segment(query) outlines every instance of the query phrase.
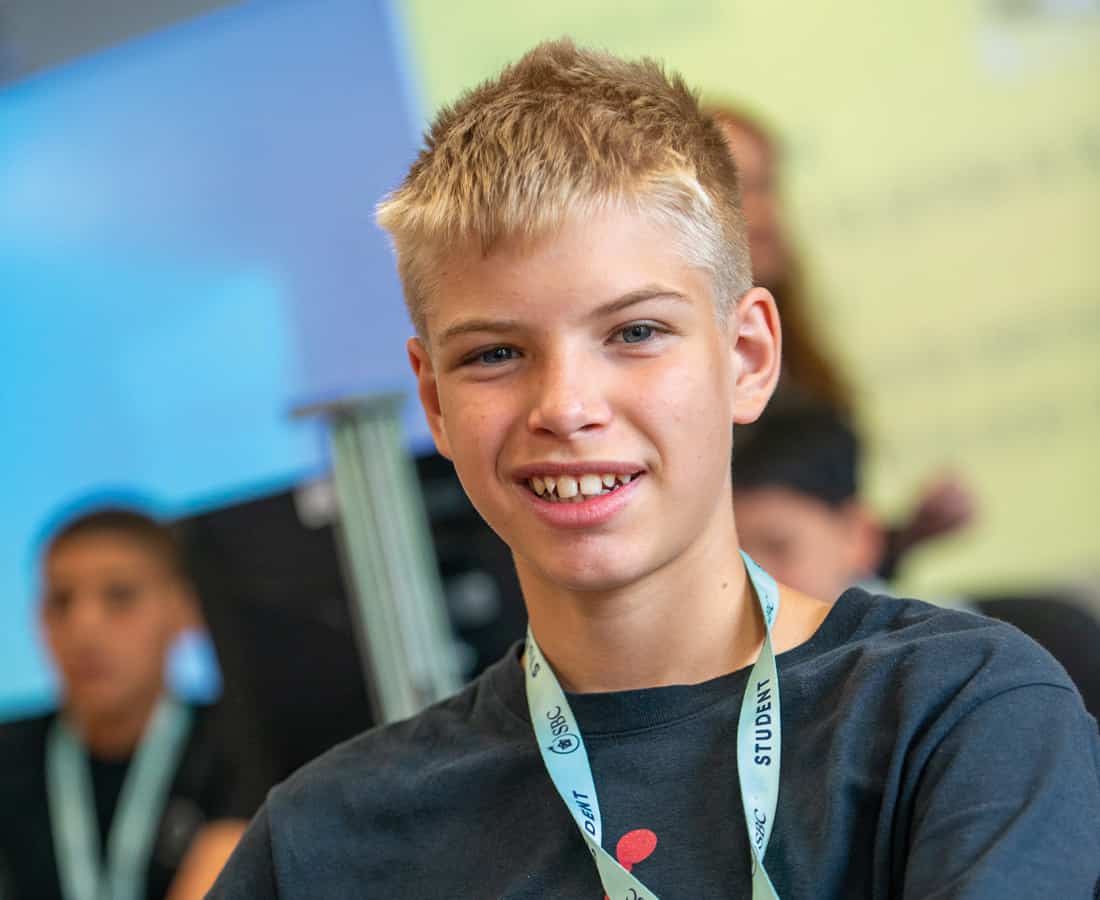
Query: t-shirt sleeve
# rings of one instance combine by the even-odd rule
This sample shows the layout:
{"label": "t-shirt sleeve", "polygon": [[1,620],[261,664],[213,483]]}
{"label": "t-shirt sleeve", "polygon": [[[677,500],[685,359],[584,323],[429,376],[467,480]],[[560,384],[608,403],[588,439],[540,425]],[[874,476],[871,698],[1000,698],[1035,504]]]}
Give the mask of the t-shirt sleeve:
{"label": "t-shirt sleeve", "polygon": [[266,806],[262,806],[252,821],[211,889],[206,896],[206,900],[272,900],[279,897],[272,854],[271,837]]}
{"label": "t-shirt sleeve", "polygon": [[931,756],[917,787],[905,878],[904,898],[1072,897],[1093,898],[1100,887],[1100,741],[1096,721],[1087,715],[1076,692],[1061,686],[1039,684],[1013,688],[988,699],[960,719]]}

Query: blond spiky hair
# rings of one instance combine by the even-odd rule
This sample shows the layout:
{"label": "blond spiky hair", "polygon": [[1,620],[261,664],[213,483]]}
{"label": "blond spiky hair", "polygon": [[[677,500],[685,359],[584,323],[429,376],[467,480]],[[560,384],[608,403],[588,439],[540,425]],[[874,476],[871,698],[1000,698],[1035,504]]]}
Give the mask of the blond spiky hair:
{"label": "blond spiky hair", "polygon": [[426,138],[426,145],[401,186],[378,205],[377,221],[393,238],[408,309],[418,333],[426,338],[425,320],[436,262],[459,242],[476,240],[485,254],[503,239],[533,240],[554,232],[570,216],[587,216],[610,205],[633,210],[676,229],[687,262],[711,273],[720,314],[751,286],[751,271],[734,165],[721,131],[700,109],[697,97],[678,76],[667,76],[658,62],[648,59],[630,63],[605,53],[579,49],[569,39],[539,45],[498,76],[470,91],[439,113]]}

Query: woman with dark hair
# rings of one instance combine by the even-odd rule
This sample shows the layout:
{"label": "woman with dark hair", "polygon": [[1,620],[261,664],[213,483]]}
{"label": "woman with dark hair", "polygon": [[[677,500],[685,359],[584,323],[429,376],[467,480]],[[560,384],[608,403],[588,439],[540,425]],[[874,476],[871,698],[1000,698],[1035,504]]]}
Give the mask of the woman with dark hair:
{"label": "woman with dark hair", "polygon": [[721,126],[737,164],[743,212],[746,220],[754,282],[772,292],[779,309],[783,328],[784,373],[773,406],[801,398],[830,408],[842,414],[851,414],[854,406],[853,390],[815,331],[805,297],[800,267],[792,249],[782,218],[777,189],[777,147],[766,131],[752,119],[730,107],[712,107],[710,112]]}
{"label": "woman with dark hair", "polygon": [[172,642],[199,614],[171,530],[142,513],[126,509],[100,509],[74,519],[52,534],[42,558],[40,620],[45,642],[60,680],[60,708],[55,712],[0,727],[0,897],[33,900],[101,898],[198,898],[209,888],[261,797],[247,797],[244,782],[216,739],[210,711],[175,699],[165,684],[165,664]]}
{"label": "woman with dark hair", "polygon": [[[852,387],[816,332],[806,298],[801,269],[785,228],[777,188],[778,145],[767,129],[754,118],[732,106],[714,104],[707,109],[722,128],[738,168],[743,212],[746,220],[754,282],[769,289],[776,299],[783,327],[783,371],[776,394],[764,415],[808,407],[825,407],[849,422],[854,418],[856,404]],[[879,575],[892,577],[902,557],[918,543],[956,531],[973,520],[974,501],[969,489],[953,475],[943,475],[926,485],[907,520],[888,532]],[[751,441],[751,426],[743,437]]]}

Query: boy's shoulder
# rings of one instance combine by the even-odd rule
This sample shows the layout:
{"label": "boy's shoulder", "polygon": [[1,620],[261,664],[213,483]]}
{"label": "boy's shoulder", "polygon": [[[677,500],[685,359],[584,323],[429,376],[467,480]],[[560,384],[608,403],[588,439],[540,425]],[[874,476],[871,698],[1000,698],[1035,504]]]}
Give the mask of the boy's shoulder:
{"label": "boy's shoulder", "polygon": [[7,738],[12,738],[17,735],[44,734],[57,714],[56,710],[50,709],[39,713],[0,722],[0,737]]}
{"label": "boy's shoulder", "polygon": [[916,697],[978,703],[1010,690],[1037,685],[1076,690],[1070,678],[1048,651],[1012,625],[965,609],[943,607],[919,600],[872,593],[857,586],[845,592],[809,644],[816,645],[807,656],[808,668],[842,669],[848,679],[858,679],[870,685],[878,683],[901,698],[906,690]]}
{"label": "boy's shoulder", "polygon": [[[0,809],[44,809],[46,798],[46,746],[49,729],[57,714],[50,712],[0,724]],[[0,816],[0,843],[4,836],[12,833],[10,828],[23,828],[27,823],[21,819]],[[0,883],[0,897],[4,893]]]}
{"label": "boy's shoulder", "polygon": [[21,764],[25,765],[32,760],[41,765],[44,755],[47,732],[57,713],[50,712],[0,723],[0,758],[3,762],[3,770],[10,771]]}

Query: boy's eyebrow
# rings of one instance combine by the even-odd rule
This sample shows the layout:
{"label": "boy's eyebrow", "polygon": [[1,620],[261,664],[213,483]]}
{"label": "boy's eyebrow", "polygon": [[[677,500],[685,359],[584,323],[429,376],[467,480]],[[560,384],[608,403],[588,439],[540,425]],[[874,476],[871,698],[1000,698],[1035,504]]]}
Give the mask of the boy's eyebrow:
{"label": "boy's eyebrow", "polygon": [[473,332],[514,332],[520,328],[520,324],[517,320],[503,319],[472,318],[458,321],[443,331],[438,340],[438,345],[442,346],[454,337]]}
{"label": "boy's eyebrow", "polygon": [[589,314],[588,318],[597,319],[623,310],[639,303],[655,299],[666,299],[681,302],[690,302],[689,298],[678,291],[656,284],[645,286],[629,292],[614,300],[602,305]]}
{"label": "boy's eyebrow", "polygon": [[[673,289],[658,285],[648,285],[629,292],[598,307],[585,317],[591,319],[598,319],[646,301],[657,299],[665,299],[681,302],[691,302],[687,296]],[[522,328],[519,320],[507,319],[470,318],[458,321],[443,331],[438,340],[439,347],[455,337],[474,332],[493,332],[500,333],[513,332]]]}

